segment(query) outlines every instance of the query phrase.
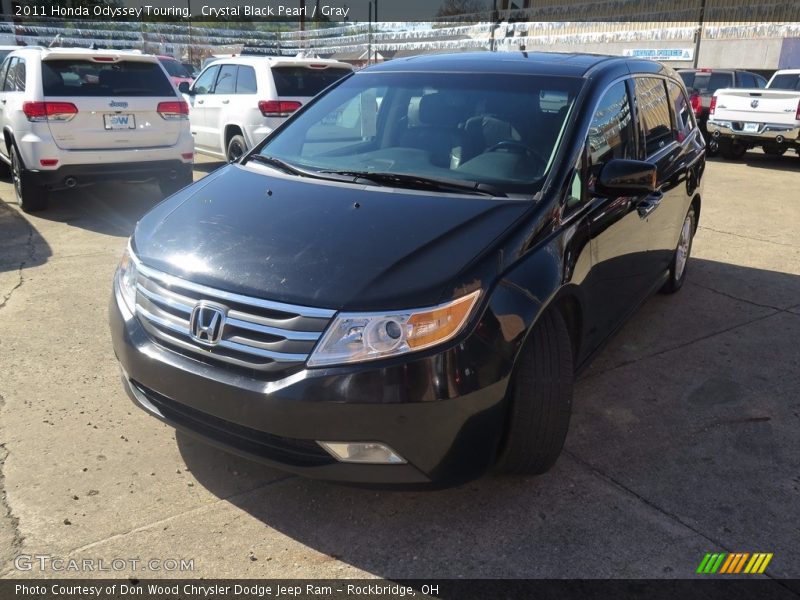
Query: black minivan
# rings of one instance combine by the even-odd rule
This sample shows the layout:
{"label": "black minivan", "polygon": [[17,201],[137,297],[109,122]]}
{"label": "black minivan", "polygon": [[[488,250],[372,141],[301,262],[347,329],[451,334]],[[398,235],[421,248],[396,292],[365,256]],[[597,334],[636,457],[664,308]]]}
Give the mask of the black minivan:
{"label": "black minivan", "polygon": [[603,56],[520,52],[438,55],[396,60],[350,75],[323,92],[244,157],[171,196],[140,219],[116,274],[109,321],[126,391],[136,404],[165,422],[229,450],[302,475],[338,481],[412,485],[461,482],[492,468],[510,473],[543,473],[557,460],[569,426],[573,379],[621,324],[652,292],[680,290],[700,214],[705,151],[681,78],[657,62]]}

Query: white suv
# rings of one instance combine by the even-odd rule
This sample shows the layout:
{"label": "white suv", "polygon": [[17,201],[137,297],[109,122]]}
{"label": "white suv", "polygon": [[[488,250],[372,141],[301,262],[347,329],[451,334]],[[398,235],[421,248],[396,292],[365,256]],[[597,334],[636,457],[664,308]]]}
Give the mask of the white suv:
{"label": "white suv", "polygon": [[27,212],[45,209],[50,191],[79,186],[102,179],[138,181],[157,179],[164,194],[171,193],[192,182],[193,143],[188,121],[188,105],[179,94],[156,57],[129,52],[79,49],[49,49],[30,47],[11,52],[0,66],[0,120],[4,141],[0,146],[0,167],[10,167],[18,204]]}
{"label": "white suv", "polygon": [[272,57],[242,56],[215,60],[204,69],[191,86],[184,84],[180,86],[190,105],[190,122],[197,152],[232,161],[237,160],[247,149],[252,147],[283,122],[302,105],[330,85],[353,71],[353,67],[340,61],[319,59]]}

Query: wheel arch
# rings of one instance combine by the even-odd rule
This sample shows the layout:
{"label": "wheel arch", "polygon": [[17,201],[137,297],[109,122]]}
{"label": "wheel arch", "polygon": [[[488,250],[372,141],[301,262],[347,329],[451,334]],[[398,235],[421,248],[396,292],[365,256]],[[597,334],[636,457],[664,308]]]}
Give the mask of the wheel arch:
{"label": "wheel arch", "polygon": [[694,210],[695,214],[695,221],[694,228],[696,233],[699,226],[699,223],[701,211],[701,206],[702,202],[700,193],[696,193],[693,197],[691,202],[691,206]]}
{"label": "wheel arch", "polygon": [[[232,138],[236,135],[241,135],[244,139],[244,128],[236,123],[228,123],[225,127],[223,134],[224,144],[223,153],[227,153],[227,149],[230,142]],[[246,143],[246,137],[245,140]]]}

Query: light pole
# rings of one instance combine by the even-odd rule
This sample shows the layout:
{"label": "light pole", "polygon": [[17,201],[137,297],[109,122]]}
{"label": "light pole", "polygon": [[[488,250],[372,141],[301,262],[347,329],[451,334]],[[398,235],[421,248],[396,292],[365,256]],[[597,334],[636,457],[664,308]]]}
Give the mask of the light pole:
{"label": "light pole", "polygon": [[373,1],[369,0],[368,5],[369,9],[368,14],[368,53],[367,51],[368,66],[371,65],[372,55],[372,30],[373,8]]}
{"label": "light pole", "polygon": [[191,0],[187,0],[187,4],[189,16],[188,21],[188,27],[189,49],[188,55],[189,57],[189,63],[194,65],[193,60],[192,20],[191,22],[192,17]]}
{"label": "light pole", "polygon": [[704,23],[706,0],[701,0],[700,12],[698,22],[698,27],[695,34],[695,45],[693,61],[693,68],[697,68],[698,64],[700,47]]}

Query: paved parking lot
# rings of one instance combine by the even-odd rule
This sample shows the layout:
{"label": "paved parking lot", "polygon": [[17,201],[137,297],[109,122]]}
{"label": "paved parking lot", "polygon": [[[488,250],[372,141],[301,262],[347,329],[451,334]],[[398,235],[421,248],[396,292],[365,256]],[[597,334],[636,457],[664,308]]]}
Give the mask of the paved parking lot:
{"label": "paved parking lot", "polygon": [[[771,158],[751,151],[740,163],[709,162],[703,207],[687,284],[678,296],[652,298],[623,329],[577,385],[573,420],[564,455],[547,476],[519,479],[490,476],[458,488],[433,492],[389,492],[351,488],[297,478],[224,454],[178,434],[134,407],[122,391],[106,323],[112,273],[137,218],[158,200],[155,185],[106,185],[61,194],[49,212],[30,217],[17,211],[10,183],[0,181],[0,429],[3,499],[0,509],[0,574],[7,577],[43,574],[39,571],[17,572],[12,558],[21,554],[98,559],[194,559],[193,577],[691,577],[706,551],[773,552],[768,576],[800,578],[800,157]],[[218,164],[204,163],[195,171],[198,179]],[[136,576],[174,576],[176,572],[160,571]],[[47,575],[80,575],[48,571]]]}

